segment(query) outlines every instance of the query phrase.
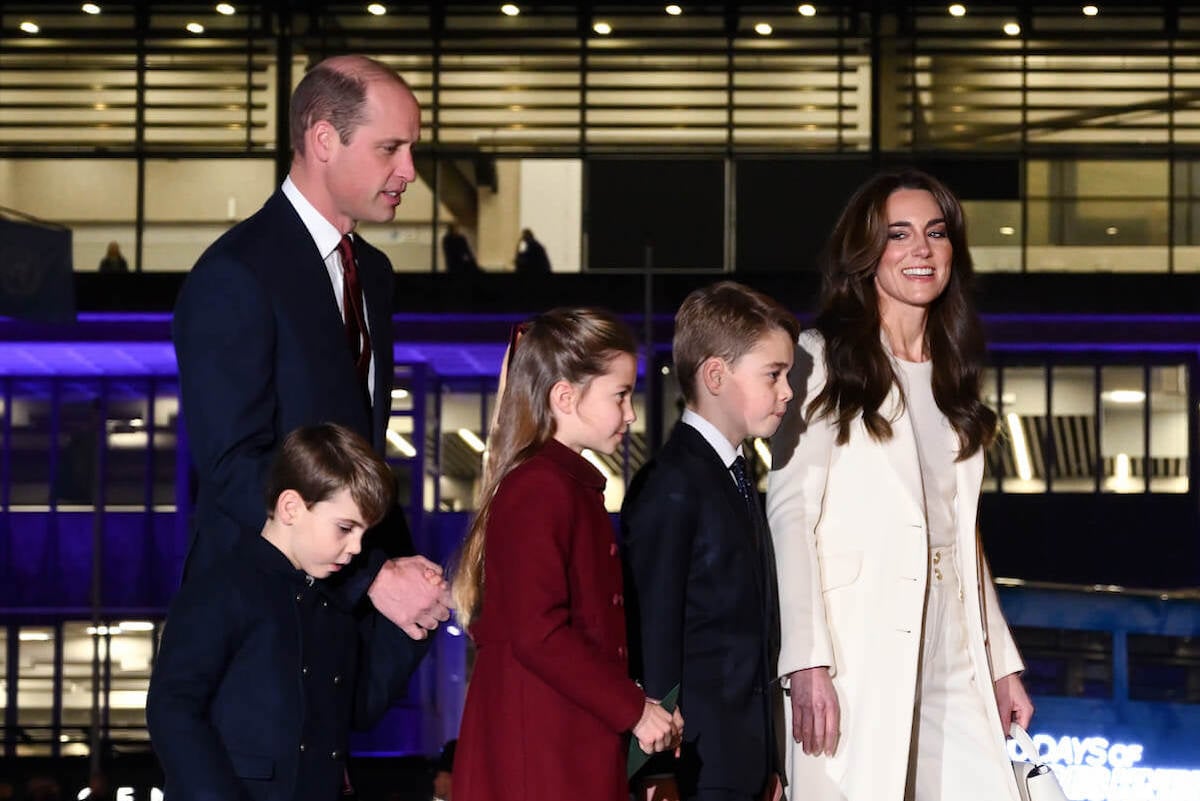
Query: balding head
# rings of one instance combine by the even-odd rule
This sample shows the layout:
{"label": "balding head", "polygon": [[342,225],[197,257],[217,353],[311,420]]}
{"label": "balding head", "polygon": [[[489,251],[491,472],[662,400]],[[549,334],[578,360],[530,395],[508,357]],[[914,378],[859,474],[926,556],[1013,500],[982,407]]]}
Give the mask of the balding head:
{"label": "balding head", "polygon": [[367,88],[371,81],[391,81],[412,94],[406,82],[393,70],[381,62],[359,55],[342,55],[325,59],[309,70],[294,91],[289,110],[289,130],[291,147],[297,157],[305,154],[305,132],[318,121],[327,120],[337,131],[342,143],[348,143],[355,130],[365,121]]}

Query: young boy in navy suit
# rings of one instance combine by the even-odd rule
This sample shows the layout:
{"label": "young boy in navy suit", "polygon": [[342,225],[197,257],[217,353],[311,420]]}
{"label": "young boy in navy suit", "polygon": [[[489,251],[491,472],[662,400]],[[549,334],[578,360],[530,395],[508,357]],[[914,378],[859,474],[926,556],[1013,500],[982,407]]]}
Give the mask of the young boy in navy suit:
{"label": "young boy in navy suit", "polygon": [[268,517],[260,536],[241,541],[227,564],[189,578],[172,603],[149,689],[147,716],[151,739],[166,776],[165,796],[169,801],[258,799],[333,801],[343,792],[349,729],[370,727],[403,693],[417,660],[402,631],[367,604],[358,609],[346,608],[343,594],[329,590],[321,580],[346,567],[361,550],[364,532],[384,517],[394,498],[394,480],[387,466],[361,437],[342,427],[328,424],[297,429],[286,438],[266,480]]}
{"label": "young boy in navy suit", "polygon": [[688,723],[678,760],[658,757],[644,771],[646,785],[684,799],[757,799],[774,790],[781,767],[774,742],[774,674],[778,643],[778,610],[773,551],[757,491],[747,471],[742,442],[751,437],[770,437],[778,427],[793,393],[787,381],[799,329],[796,319],[774,300],[734,282],[722,282],[689,294],[676,315],[672,354],[686,409],[657,456],[639,471],[628,490],[621,513],[631,642],[639,645],[631,660],[649,697],[661,698],[679,683],[679,706]]}

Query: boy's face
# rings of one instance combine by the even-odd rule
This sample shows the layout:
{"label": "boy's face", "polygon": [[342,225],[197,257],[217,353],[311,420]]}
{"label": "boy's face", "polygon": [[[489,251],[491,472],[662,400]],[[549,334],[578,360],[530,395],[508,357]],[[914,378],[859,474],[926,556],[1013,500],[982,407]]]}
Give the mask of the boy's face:
{"label": "boy's face", "polygon": [[343,489],[330,498],[306,508],[301,502],[292,519],[291,555],[293,564],[315,578],[325,578],[344,567],[360,552],[366,527],[361,514],[348,489]]}
{"label": "boy's face", "polygon": [[722,389],[719,397],[726,416],[734,430],[732,440],[739,441],[748,437],[770,437],[775,433],[793,396],[788,376],[794,357],[794,344],[784,330],[773,329],[758,340],[754,347],[729,366],[726,378],[728,385]]}

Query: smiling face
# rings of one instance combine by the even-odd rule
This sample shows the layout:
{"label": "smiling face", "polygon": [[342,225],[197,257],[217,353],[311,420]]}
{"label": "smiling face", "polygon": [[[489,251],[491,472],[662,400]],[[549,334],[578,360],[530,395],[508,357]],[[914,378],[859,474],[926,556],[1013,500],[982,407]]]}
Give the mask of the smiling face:
{"label": "smiling face", "polygon": [[630,353],[619,353],[610,360],[607,371],[582,385],[559,381],[551,390],[551,408],[556,422],[555,439],[577,452],[587,449],[606,454],[612,454],[617,450],[625,433],[636,418],[632,405],[632,395],[636,379],[636,360]]}
{"label": "smiling face", "polygon": [[886,208],[888,229],[886,246],[877,266],[874,279],[879,298],[880,314],[885,321],[895,315],[918,311],[923,314],[932,302],[940,296],[949,282],[953,256],[953,250],[943,212],[930,192],[925,190],[900,188],[888,197]]}
{"label": "smiling face", "polygon": [[325,190],[331,207],[319,210],[343,233],[349,232],[360,221],[383,223],[393,219],[407,185],[416,179],[412,149],[420,134],[420,109],[410,90],[398,81],[387,78],[374,78],[367,82],[364,122],[352,131],[347,142],[343,142],[329,123],[317,123],[326,127],[317,132],[326,148]]}
{"label": "smiling face", "polygon": [[279,524],[274,529],[276,536],[267,536],[284,554],[295,567],[316,578],[325,578],[344,567],[361,551],[363,536],[367,528],[360,511],[349,490],[344,488],[326,500],[307,507],[300,495],[293,490],[286,490],[280,494],[271,523]]}

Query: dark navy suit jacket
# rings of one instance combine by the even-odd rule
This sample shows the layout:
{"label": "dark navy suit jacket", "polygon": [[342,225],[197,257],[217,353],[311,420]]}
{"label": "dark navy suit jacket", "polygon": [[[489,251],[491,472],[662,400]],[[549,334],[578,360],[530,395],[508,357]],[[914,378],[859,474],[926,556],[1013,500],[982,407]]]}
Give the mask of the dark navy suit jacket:
{"label": "dark navy suit jacket", "polygon": [[367,605],[352,612],[341,596],[318,581],[311,583],[272,545],[261,536],[242,539],[220,567],[189,576],[171,606],[148,694],[147,717],[152,742],[166,776],[166,797],[172,801],[333,801],[342,789],[349,729],[370,727],[405,690],[408,678],[419,657],[405,633]]}
{"label": "dark navy suit jacket", "polygon": [[683,750],[677,765],[658,758],[648,770],[672,769],[685,798],[700,788],[723,788],[746,794],[758,793],[778,763],[774,739],[775,692],[772,682],[779,641],[778,605],[773,553],[765,522],[755,537],[755,522],[728,469],[697,429],[679,422],[658,454],[638,472],[629,487],[621,513],[631,648],[631,666],[651,698],[661,698],[677,683],[681,685],[679,704],[685,721]]}
{"label": "dark navy suit jacket", "polygon": [[[184,283],[174,311],[173,334],[179,367],[183,414],[198,477],[195,531],[184,576],[222,564],[240,537],[257,537],[265,520],[264,490],[267,470],[284,437],[297,426],[334,422],[358,432],[383,455],[393,379],[393,335],[391,321],[393,274],[386,256],[355,235],[355,248],[375,363],[373,403],[369,408],[357,377],[327,269],[309,232],[282,191],[276,191],[260,211],[225,233],[200,258]],[[398,510],[369,534],[361,564],[337,578],[351,598],[361,597],[385,558],[411,550],[410,537]]]}

